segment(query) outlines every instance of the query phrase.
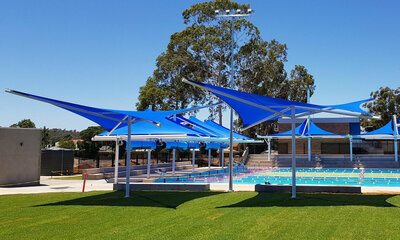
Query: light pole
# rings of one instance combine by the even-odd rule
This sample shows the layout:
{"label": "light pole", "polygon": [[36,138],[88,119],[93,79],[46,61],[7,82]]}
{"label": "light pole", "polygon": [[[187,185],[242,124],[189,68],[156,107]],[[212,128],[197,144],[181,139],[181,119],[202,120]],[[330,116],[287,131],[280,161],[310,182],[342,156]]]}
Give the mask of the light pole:
{"label": "light pole", "polygon": [[[223,10],[225,11],[217,10],[215,12],[216,16],[218,17],[231,19],[231,63],[230,65],[231,73],[230,86],[232,90],[234,87],[234,24],[236,19],[250,16],[252,12],[252,9],[240,10],[242,9],[238,9],[234,10]],[[228,191],[232,192],[233,190],[233,110],[231,106],[230,115],[230,140],[229,163],[229,189]]]}

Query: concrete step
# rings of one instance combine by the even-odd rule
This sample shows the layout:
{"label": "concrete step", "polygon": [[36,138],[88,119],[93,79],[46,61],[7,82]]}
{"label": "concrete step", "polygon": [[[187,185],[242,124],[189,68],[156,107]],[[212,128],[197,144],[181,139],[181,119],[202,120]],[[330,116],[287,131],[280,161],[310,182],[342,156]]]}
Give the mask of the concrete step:
{"label": "concrete step", "polygon": [[104,178],[103,173],[91,173],[93,174],[88,174],[87,176],[87,180],[97,180],[102,179]]}
{"label": "concrete step", "polygon": [[255,159],[268,159],[268,155],[266,154],[258,154],[254,155],[249,155],[249,158],[250,160]]}

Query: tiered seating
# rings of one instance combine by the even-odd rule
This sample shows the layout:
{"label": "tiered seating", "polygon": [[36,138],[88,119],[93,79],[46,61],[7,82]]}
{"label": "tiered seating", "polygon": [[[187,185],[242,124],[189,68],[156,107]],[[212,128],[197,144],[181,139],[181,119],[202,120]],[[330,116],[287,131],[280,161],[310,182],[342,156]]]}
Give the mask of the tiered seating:
{"label": "tiered seating", "polygon": [[[353,155],[353,161],[350,161],[350,156],[347,154],[330,154],[312,155],[311,161],[308,161],[308,156],[305,154],[296,154],[296,166],[304,168],[398,168],[400,167],[399,163],[394,161],[393,155]],[[251,168],[282,167],[280,168],[291,167],[292,163],[291,154],[286,154],[272,155],[270,161],[268,161],[268,155],[264,153],[265,154],[250,154],[247,166]]]}

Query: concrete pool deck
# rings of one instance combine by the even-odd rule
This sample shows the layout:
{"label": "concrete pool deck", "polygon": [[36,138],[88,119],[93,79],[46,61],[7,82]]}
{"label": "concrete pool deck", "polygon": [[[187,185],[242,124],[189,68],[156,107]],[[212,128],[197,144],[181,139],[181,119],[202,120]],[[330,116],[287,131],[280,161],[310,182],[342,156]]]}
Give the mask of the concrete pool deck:
{"label": "concrete pool deck", "polygon": [[[57,180],[57,176],[52,178],[47,176],[41,176],[40,181],[40,185],[32,186],[10,187],[0,187],[0,195],[17,194],[24,194],[43,193],[66,192],[82,192],[83,182],[82,180]],[[86,182],[85,191],[112,191],[113,187],[111,183],[107,183],[104,179],[100,180],[87,180]]]}
{"label": "concrete pool deck", "polygon": [[[41,176],[41,185],[36,186],[14,187],[0,187],[0,195],[19,194],[49,193],[62,192],[81,192],[82,188],[83,180],[59,180],[55,177],[51,178]],[[101,180],[87,180],[85,190],[85,192],[94,191],[113,191],[113,183],[108,183],[103,179]],[[366,194],[400,194],[400,187],[361,187],[361,193]],[[228,191],[228,183],[210,183],[208,188],[212,191]],[[255,185],[251,184],[233,184],[234,191],[255,191]],[[153,185],[162,184],[164,183],[151,183]],[[188,183],[177,183],[184,185],[184,184],[188,185]],[[132,183],[135,184],[144,184],[142,183]]]}

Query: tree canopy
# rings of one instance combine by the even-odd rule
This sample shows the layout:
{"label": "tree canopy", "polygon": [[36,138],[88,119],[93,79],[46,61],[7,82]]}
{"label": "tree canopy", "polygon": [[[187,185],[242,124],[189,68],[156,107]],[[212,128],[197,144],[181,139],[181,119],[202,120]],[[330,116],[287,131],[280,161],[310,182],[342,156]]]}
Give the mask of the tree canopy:
{"label": "tree canopy", "polygon": [[103,127],[99,126],[90,126],[86,129],[81,131],[80,133],[80,137],[83,141],[90,142],[91,142],[92,137],[101,133],[105,131],[105,129]]}
{"label": "tree canopy", "polygon": [[363,120],[362,123],[363,126],[371,126],[377,129],[385,125],[392,119],[394,115],[400,116],[400,86],[396,89],[392,89],[388,87],[381,87],[377,91],[371,92],[370,96],[376,99],[363,105],[365,107],[372,113],[375,115],[378,115],[382,118],[379,120],[375,119],[369,120]]}
{"label": "tree canopy", "polygon": [[98,153],[99,150],[102,145],[100,142],[92,142],[92,137],[105,131],[104,127],[98,126],[91,126],[86,129],[81,131],[80,134],[80,138],[84,141],[78,143],[79,152],[78,155],[82,157],[93,158],[95,158]]}
{"label": "tree canopy", "polygon": [[58,147],[62,148],[75,150],[76,148],[76,147],[75,143],[71,140],[60,140],[58,143]]}
{"label": "tree canopy", "polygon": [[[141,87],[137,109],[142,111],[152,105],[155,110],[162,110],[184,108],[194,105],[209,104],[216,101],[215,97],[182,82],[182,78],[192,79],[198,81],[224,87],[229,87],[231,56],[231,20],[220,18],[215,15],[215,10],[222,9],[250,9],[250,4],[241,4],[228,0],[218,0],[214,1],[198,3],[183,11],[182,16],[186,28],[179,32],[172,34],[166,50],[156,59],[156,67],[152,76],[148,78],[146,85]],[[287,60],[287,45],[274,40],[268,41],[263,40],[257,27],[248,20],[242,18],[234,21],[234,61],[235,71],[234,80],[235,84],[234,88],[242,91],[293,100],[305,101],[306,91],[300,90],[300,86],[310,86],[312,94],[315,87],[313,77],[304,66],[298,65],[288,75],[285,69],[285,64]],[[218,115],[222,122],[222,108],[210,110],[210,117],[215,119]]]}
{"label": "tree canopy", "polygon": [[10,127],[25,128],[36,128],[35,124],[29,119],[24,119],[22,120],[17,123],[11,125]]}
{"label": "tree canopy", "polygon": [[41,145],[42,148],[46,148],[49,144],[50,146],[50,133],[48,128],[44,127],[42,130],[42,134]]}

